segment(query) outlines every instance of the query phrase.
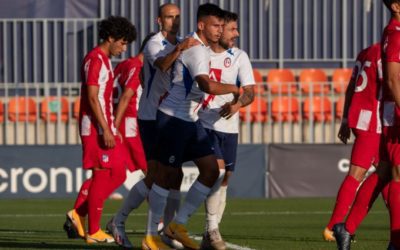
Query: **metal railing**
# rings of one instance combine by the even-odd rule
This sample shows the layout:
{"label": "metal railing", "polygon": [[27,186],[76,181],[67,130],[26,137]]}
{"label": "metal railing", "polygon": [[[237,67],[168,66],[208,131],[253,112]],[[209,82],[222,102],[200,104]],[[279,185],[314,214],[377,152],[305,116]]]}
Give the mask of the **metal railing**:
{"label": "metal railing", "polygon": [[[260,68],[294,68],[315,67],[330,68],[349,67],[360,50],[379,40],[383,29],[390,16],[380,0],[219,0],[210,2],[219,4],[222,8],[239,13],[239,30],[241,34],[237,45],[248,53],[254,66]],[[177,0],[173,1],[153,0],[99,0],[99,18],[89,19],[0,19],[0,83],[46,83],[51,82],[68,83],[80,82],[79,69],[84,55],[98,43],[97,24],[100,19],[110,15],[120,15],[128,17],[138,28],[138,38],[121,57],[113,58],[114,63],[137,53],[141,40],[150,32],[159,30],[156,21],[158,7],[165,2],[175,2],[182,8],[180,34],[185,35],[195,29],[196,12],[198,5],[209,1],[202,0]]]}
{"label": "metal railing", "polygon": [[[256,97],[254,103],[240,111],[240,143],[337,143],[336,134],[340,124],[341,112],[344,93],[335,92],[332,82],[309,83],[310,92],[304,93],[299,82],[286,83],[294,92],[271,91],[271,84],[262,81],[256,85]],[[31,145],[48,144],[80,144],[78,131],[79,95],[80,84],[68,84],[50,83],[40,84],[26,83],[24,84],[0,84],[0,145],[17,145],[26,144]],[[319,85],[329,91],[314,93],[313,88]]]}

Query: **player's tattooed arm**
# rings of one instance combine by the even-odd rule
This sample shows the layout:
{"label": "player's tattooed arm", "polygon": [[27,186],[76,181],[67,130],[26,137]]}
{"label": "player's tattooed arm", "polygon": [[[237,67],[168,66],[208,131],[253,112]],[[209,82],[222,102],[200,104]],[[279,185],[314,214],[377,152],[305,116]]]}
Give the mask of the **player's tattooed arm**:
{"label": "player's tattooed arm", "polygon": [[220,116],[228,119],[231,117],[237,112],[238,112],[241,107],[244,107],[252,103],[254,99],[254,87],[255,86],[252,85],[248,86],[244,86],[243,89],[243,93],[240,95],[238,99],[233,101],[225,104],[221,107]]}
{"label": "player's tattooed arm", "polygon": [[154,62],[154,66],[158,68],[163,72],[165,72],[170,68],[181,53],[183,51],[192,47],[193,46],[200,44],[200,42],[192,37],[187,37],[189,38],[185,38],[182,42],[177,44],[174,50],[165,56],[159,58]]}

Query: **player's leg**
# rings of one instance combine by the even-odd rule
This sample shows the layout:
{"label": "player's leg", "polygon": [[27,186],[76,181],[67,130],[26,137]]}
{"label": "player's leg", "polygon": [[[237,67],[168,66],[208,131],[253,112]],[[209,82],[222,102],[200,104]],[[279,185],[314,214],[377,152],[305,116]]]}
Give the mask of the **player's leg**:
{"label": "player's leg", "polygon": [[183,178],[183,173],[182,168],[178,168],[180,169],[178,175],[171,179],[171,187],[167,201],[166,207],[164,213],[163,221],[164,225],[167,225],[172,221],[180,207],[181,195],[180,188]]}
{"label": "player's leg", "polygon": [[108,231],[112,233],[116,243],[126,248],[133,248],[132,244],[126,235],[125,228],[125,223],[130,213],[135,209],[139,207],[148,196],[149,191],[153,182],[154,175],[157,171],[157,163],[154,159],[155,147],[155,121],[143,121],[139,120],[139,126],[140,136],[135,137],[129,145],[130,153],[133,164],[136,169],[146,170],[145,178],[141,180],[132,187],[119,210],[111,220],[107,224]]}
{"label": "player's leg", "polygon": [[345,227],[348,232],[353,236],[362,221],[365,217],[375,201],[379,194],[387,185],[389,181],[391,176],[390,171],[391,168],[388,163],[384,162],[380,162],[379,166],[378,166],[376,171],[369,176],[363,183],[359,189],[355,200],[350,211],[345,223]]}
{"label": "player's leg", "polygon": [[[351,165],[348,173],[340,187],[336,198],[336,202],[329,222],[323,232],[323,238],[328,241],[335,241],[332,232],[333,225],[343,222],[356,196],[357,189],[364,178],[366,173],[377,156],[377,152],[379,152],[379,140],[380,136],[377,134],[369,133],[357,130],[353,130],[353,132],[356,137],[353,147],[351,157]],[[371,146],[371,142],[377,142],[372,148]]]}
{"label": "player's leg", "polygon": [[165,231],[167,235],[181,242],[186,247],[198,249],[199,245],[190,238],[189,239],[185,225],[189,218],[206,199],[219,176],[219,172],[217,160],[214,154],[208,137],[204,129],[198,120],[190,132],[191,136],[190,143],[186,145],[186,153],[192,156],[196,165],[199,167],[199,176],[190,188],[186,196],[186,198],[173,222],[170,223]]}
{"label": "player's leg", "polygon": [[89,190],[88,201],[88,234],[86,237],[86,243],[109,242],[114,242],[113,238],[105,233],[100,229],[100,223],[103,207],[104,202],[107,197],[107,188],[104,183],[111,183],[111,170],[107,169],[93,169],[92,183]]}
{"label": "player's leg", "polygon": [[[170,249],[167,245],[162,242],[158,232],[158,226],[163,215],[166,206],[167,200],[171,186],[171,177],[175,178],[179,175],[183,157],[183,152],[185,148],[186,138],[185,136],[187,128],[190,124],[174,117],[169,116],[159,111],[157,115],[157,124],[156,128],[157,138],[157,150],[156,157],[158,161],[157,173],[148,196],[149,208],[146,237],[142,240],[142,247],[145,249]],[[181,136],[176,136],[178,134]]]}
{"label": "player's leg", "polygon": [[90,178],[83,183],[78,194],[77,198],[75,202],[74,209],[70,210],[66,215],[66,221],[64,224],[64,230],[67,232],[68,238],[79,238],[77,237],[85,238],[86,230],[85,222],[85,218],[87,214],[87,203],[88,191],[91,185],[92,179]]}

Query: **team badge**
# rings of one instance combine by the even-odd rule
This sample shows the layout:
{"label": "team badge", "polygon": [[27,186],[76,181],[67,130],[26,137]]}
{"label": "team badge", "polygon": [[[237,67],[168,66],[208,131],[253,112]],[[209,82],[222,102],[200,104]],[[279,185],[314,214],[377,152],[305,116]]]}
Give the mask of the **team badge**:
{"label": "team badge", "polygon": [[109,156],[107,154],[103,154],[102,157],[102,161],[105,163],[109,162]]}
{"label": "team badge", "polygon": [[227,68],[231,66],[231,59],[228,57],[224,59],[224,66]]}
{"label": "team badge", "polygon": [[171,164],[175,162],[175,156],[171,155],[173,156],[170,156],[169,160],[169,164],[170,162]]}

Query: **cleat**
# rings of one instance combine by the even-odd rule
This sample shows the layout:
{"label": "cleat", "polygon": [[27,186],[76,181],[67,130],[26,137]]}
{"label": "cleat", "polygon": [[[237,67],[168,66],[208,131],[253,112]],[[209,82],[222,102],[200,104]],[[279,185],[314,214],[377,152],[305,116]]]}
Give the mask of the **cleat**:
{"label": "cleat", "polygon": [[220,234],[218,227],[217,229],[212,230],[207,232],[203,234],[203,238],[201,244],[200,249],[221,250],[225,250],[226,249],[226,245]]}
{"label": "cleat", "polygon": [[[75,229],[79,237],[84,238],[85,238],[86,234],[85,223],[85,217],[83,217],[78,214],[77,213],[75,209],[72,210],[71,210],[66,214],[67,220],[68,222],[69,220]],[[65,224],[64,225],[65,227]]]}
{"label": "cleat", "polygon": [[166,227],[165,232],[165,234],[169,237],[178,241],[185,247],[191,249],[200,249],[200,248],[199,244],[190,238],[188,234],[187,230],[183,224],[178,224],[174,222],[172,222]]}
{"label": "cleat", "polygon": [[114,238],[110,235],[106,233],[100,229],[97,232],[91,235],[88,234],[86,238],[86,243],[90,244],[97,243],[110,243],[114,242]]}
{"label": "cleat", "polygon": [[78,233],[73,224],[72,220],[67,216],[66,215],[66,220],[63,226],[64,231],[67,233],[67,237],[70,239],[73,239],[80,238],[79,234]]}
{"label": "cleat", "polygon": [[167,236],[163,233],[160,236],[162,241],[167,245],[172,248],[175,249],[184,249],[184,247],[181,243],[174,239],[172,239]]}
{"label": "cleat", "polygon": [[112,235],[116,243],[120,246],[124,248],[132,249],[133,247],[132,243],[129,240],[126,234],[125,229],[125,225],[123,224],[117,224],[115,221],[114,217],[107,223],[106,227],[107,231]]}
{"label": "cleat", "polygon": [[332,242],[336,241],[336,240],[333,234],[333,231],[331,230],[327,227],[324,230],[322,236],[323,234],[323,240],[330,242]]}
{"label": "cleat", "polygon": [[336,239],[338,250],[350,250],[351,242],[351,236],[349,232],[345,229],[345,224],[343,223],[338,223],[340,224],[335,224],[333,228],[334,236]]}
{"label": "cleat", "polygon": [[173,250],[173,248],[170,248],[168,245],[164,244],[159,235],[146,235],[144,239],[142,241],[142,249],[145,250]]}

